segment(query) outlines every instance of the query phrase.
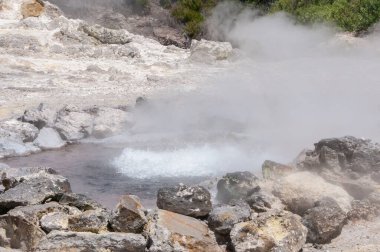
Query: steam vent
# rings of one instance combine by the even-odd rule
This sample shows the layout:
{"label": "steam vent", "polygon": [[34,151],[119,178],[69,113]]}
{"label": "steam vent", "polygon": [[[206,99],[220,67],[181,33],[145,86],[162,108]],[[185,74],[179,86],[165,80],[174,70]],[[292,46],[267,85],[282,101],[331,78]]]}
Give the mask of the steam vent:
{"label": "steam vent", "polygon": [[332,0],[328,1],[278,0],[262,1],[154,0],[0,0],[0,252],[250,252],[380,252],[380,71],[380,2],[371,0]]}

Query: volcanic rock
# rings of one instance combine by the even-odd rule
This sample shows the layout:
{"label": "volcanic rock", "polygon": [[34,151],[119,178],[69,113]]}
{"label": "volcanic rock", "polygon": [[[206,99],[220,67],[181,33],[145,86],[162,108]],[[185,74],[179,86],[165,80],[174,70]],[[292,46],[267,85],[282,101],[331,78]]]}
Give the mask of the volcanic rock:
{"label": "volcanic rock", "polygon": [[108,222],[110,218],[110,214],[105,210],[101,209],[96,209],[98,210],[88,210],[82,213],[72,216],[69,217],[68,223],[69,227],[68,227],[71,231],[82,232],[102,233],[107,231]]}
{"label": "volcanic rock", "polygon": [[227,173],[222,179],[218,181],[217,186],[218,191],[217,194],[217,199],[223,203],[227,203],[233,199],[245,199],[249,195],[256,191],[261,190],[257,183],[258,178],[251,173],[246,171],[247,172],[241,172]]}
{"label": "volcanic rock", "polygon": [[53,212],[47,214],[42,217],[40,221],[40,225],[43,230],[48,233],[54,230],[67,230],[68,228],[68,215],[62,212]]}
{"label": "volcanic rock", "polygon": [[91,251],[95,252],[112,251],[139,252],[145,252],[146,240],[141,234],[123,233],[114,233],[98,234],[83,232],[75,232],[53,231],[40,241],[38,245],[34,251],[39,252],[45,251],[48,252],[76,251],[80,252]]}
{"label": "volcanic rock", "polygon": [[132,125],[133,125],[134,121],[132,113],[123,111],[119,109],[107,108],[101,108],[96,112],[96,116],[94,120],[93,136],[98,138],[102,138],[120,133],[122,133],[126,129]]}
{"label": "volcanic rock", "polygon": [[197,41],[199,40],[192,40],[192,41],[190,49],[191,53],[190,59],[197,61],[207,62],[207,61],[211,62],[217,60],[225,60],[232,56],[233,50],[232,45],[228,42],[220,42],[210,41],[202,39],[203,40]]}
{"label": "volcanic rock", "polygon": [[337,203],[342,209],[345,212],[350,211],[352,198],[347,192],[340,187],[327,182],[322,178],[310,172],[297,172],[284,177],[275,184],[273,190],[273,194],[279,198],[286,205],[287,209],[294,213],[298,214],[302,216],[307,210],[314,207],[315,203],[325,197],[330,197],[335,199]]}
{"label": "volcanic rock", "polygon": [[236,200],[238,201],[233,201],[229,204],[222,204],[214,206],[208,217],[208,225],[210,229],[214,231],[216,236],[217,236],[218,240],[224,242],[228,240],[230,232],[234,225],[238,223],[247,221],[251,215],[251,211],[249,205],[245,202],[241,200]]}
{"label": "volcanic rock", "polygon": [[148,223],[145,229],[145,232],[149,238],[149,251],[154,252],[165,251],[192,251],[207,252],[209,251],[218,252],[222,251],[216,242],[214,234],[209,229],[205,223],[192,217],[182,215],[164,210],[157,209],[149,215]]}
{"label": "volcanic rock", "polygon": [[41,0],[27,0],[26,2],[25,0],[21,6],[21,13],[23,17],[23,18],[34,17],[38,17],[43,13],[44,9],[44,2]]}
{"label": "volcanic rock", "polygon": [[280,178],[290,173],[294,170],[292,167],[278,163],[269,160],[265,160],[262,166],[262,170],[263,178],[266,179],[275,179]]}
{"label": "volcanic rock", "polygon": [[12,133],[22,140],[24,142],[32,142],[37,136],[39,132],[38,128],[37,128],[31,124],[18,121],[19,120],[11,119],[13,120],[8,120],[0,123],[0,128],[4,130]]}
{"label": "volcanic rock", "polygon": [[19,216],[2,215],[4,216],[0,216],[0,247],[8,248],[13,249],[19,249],[23,251],[31,251],[34,246],[45,236],[45,233],[37,226],[29,222],[23,218]]}
{"label": "volcanic rock", "polygon": [[26,122],[32,124],[39,129],[41,129],[44,127],[53,127],[55,123],[57,115],[57,113],[56,112],[52,110],[47,108],[41,103],[36,109],[31,109],[25,110],[23,116],[19,118],[22,122]]}
{"label": "volcanic rock", "polygon": [[146,209],[142,206],[140,200],[137,196],[131,195],[124,195],[120,200],[117,206],[116,205],[116,210],[112,213],[112,217],[110,221],[112,229],[119,232],[124,232],[141,233],[144,227],[147,222],[146,214]]}
{"label": "volcanic rock", "polygon": [[116,30],[105,28],[99,25],[94,25],[92,26],[88,25],[84,25],[83,27],[83,31],[89,36],[94,38],[103,44],[126,44],[132,41],[132,36],[125,30]]}
{"label": "volcanic rock", "polygon": [[78,208],[79,210],[84,211],[90,210],[103,209],[103,206],[97,202],[84,195],[80,194],[72,193],[65,193],[60,196],[59,201],[58,199],[59,204],[66,205]]}
{"label": "volcanic rock", "polygon": [[60,148],[66,145],[66,142],[62,140],[62,139],[57,131],[52,128],[42,128],[39,133],[37,138],[34,140],[34,144],[40,148],[44,150],[49,149],[55,149]]}
{"label": "volcanic rock", "polygon": [[342,229],[346,222],[347,215],[332,198],[324,198],[317,202],[314,208],[307,210],[304,216],[302,221],[304,225],[308,228],[307,239],[308,242],[321,244],[328,243],[333,239],[340,235]]}
{"label": "volcanic rock", "polygon": [[237,252],[250,252],[255,251],[259,252],[264,251],[300,251],[306,241],[307,229],[302,224],[300,217],[294,214],[284,211],[272,211],[260,214],[256,219],[246,222],[242,222],[235,225],[230,234],[233,248]]}
{"label": "volcanic rock", "polygon": [[158,208],[181,214],[194,217],[203,217],[207,215],[211,210],[212,206],[210,193],[204,188],[200,186],[188,186],[181,184],[180,185],[173,187],[160,188],[158,191],[157,200],[157,204]]}

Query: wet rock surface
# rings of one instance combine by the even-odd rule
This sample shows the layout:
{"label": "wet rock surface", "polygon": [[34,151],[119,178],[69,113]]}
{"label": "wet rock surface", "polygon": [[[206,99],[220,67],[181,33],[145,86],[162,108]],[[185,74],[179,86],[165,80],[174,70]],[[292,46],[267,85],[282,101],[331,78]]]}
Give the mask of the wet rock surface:
{"label": "wet rock surface", "polygon": [[175,187],[162,188],[158,191],[157,198],[157,204],[158,208],[185,215],[195,217],[203,217],[207,215],[211,210],[211,196],[209,192],[204,188],[200,186],[193,186],[179,185]]}

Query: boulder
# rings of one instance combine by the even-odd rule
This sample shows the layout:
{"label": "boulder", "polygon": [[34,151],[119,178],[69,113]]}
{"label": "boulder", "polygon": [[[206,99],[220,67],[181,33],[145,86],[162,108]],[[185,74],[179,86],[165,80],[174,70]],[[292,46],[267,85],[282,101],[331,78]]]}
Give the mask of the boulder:
{"label": "boulder", "polygon": [[53,212],[47,214],[42,217],[40,221],[40,225],[43,230],[48,233],[54,230],[67,230],[68,228],[68,221],[69,219],[67,214],[62,212]]}
{"label": "boulder", "polygon": [[147,222],[146,214],[146,209],[142,205],[139,198],[133,195],[124,195],[120,200],[117,206],[116,205],[116,210],[112,213],[112,217],[110,221],[113,230],[119,232],[124,232],[141,233],[143,230]]}
{"label": "boulder", "polygon": [[245,172],[241,172],[227,173],[222,179],[218,181],[217,186],[217,199],[223,203],[227,203],[233,199],[245,199],[248,195],[260,190],[260,188],[257,183],[258,178],[251,173],[247,171]]}
{"label": "boulder", "polygon": [[85,232],[100,233],[107,232],[108,228],[108,222],[110,218],[110,217],[109,213],[105,210],[101,209],[96,209],[98,210],[88,210],[82,213],[72,216],[70,216],[68,221],[69,229],[69,230],[79,232]]}
{"label": "boulder", "polygon": [[103,206],[97,202],[84,195],[80,194],[72,193],[63,193],[58,200],[59,204],[64,205],[75,207],[82,211],[93,210],[99,209],[103,209]]}
{"label": "boulder", "polygon": [[221,204],[214,206],[208,217],[208,225],[210,229],[214,231],[219,242],[224,242],[228,241],[229,235],[231,230],[235,224],[242,222],[248,221],[251,215],[251,210],[248,204],[242,200],[238,200],[230,203],[229,205],[225,204]]}
{"label": "boulder", "polygon": [[308,228],[307,238],[307,242],[320,244],[329,243],[333,239],[340,235],[342,229],[346,222],[347,215],[340,207],[333,198],[324,198],[316,203],[315,207],[312,208],[306,211],[302,221],[304,225]]}
{"label": "boulder", "polygon": [[32,142],[37,136],[39,132],[38,128],[31,124],[22,122],[14,119],[11,120],[0,122],[0,128],[4,130],[12,133],[23,142]]}
{"label": "boulder", "polygon": [[31,142],[25,142],[23,141],[27,139],[26,137],[22,132],[18,132],[15,130],[16,132],[6,130],[0,127],[0,159],[8,157],[19,156],[23,156],[31,154],[40,151],[40,149],[32,144]]}
{"label": "boulder", "polygon": [[314,207],[315,203],[325,197],[330,197],[335,199],[338,205],[342,208],[344,212],[350,211],[352,198],[347,192],[340,187],[329,183],[317,175],[309,172],[297,172],[284,177],[275,184],[273,190],[273,194],[279,198],[280,198],[284,205],[292,212],[302,216],[308,209]]}
{"label": "boulder", "polygon": [[369,199],[364,199],[366,200],[354,200],[352,203],[352,209],[348,212],[347,217],[350,220],[370,220],[374,218],[380,211],[376,205],[371,203]]}
{"label": "boulder", "polygon": [[44,2],[41,0],[25,0],[21,6],[21,13],[23,17],[24,18],[33,17],[37,17],[41,16],[44,11]]}
{"label": "boulder", "polygon": [[159,188],[157,196],[157,204],[158,208],[181,214],[194,217],[202,217],[206,216],[210,212],[212,208],[211,199],[210,193],[204,188],[200,186],[188,186],[181,184],[174,187]]}
{"label": "boulder", "polygon": [[34,144],[40,148],[45,150],[50,149],[57,149],[62,147],[66,145],[66,142],[62,140],[62,139],[57,131],[52,128],[42,128],[39,133],[37,138],[34,140]]}
{"label": "boulder", "polygon": [[130,34],[125,30],[116,30],[105,28],[99,25],[83,25],[83,31],[89,36],[95,39],[101,43],[104,44],[119,44],[123,45],[128,43],[132,41],[132,35]]}
{"label": "boulder", "polygon": [[163,45],[174,45],[181,48],[188,48],[189,44],[189,40],[182,34],[177,30],[168,26],[163,26],[165,27],[154,27],[153,30],[153,34],[156,39]]}
{"label": "boulder", "polygon": [[17,207],[9,211],[8,214],[9,216],[20,217],[37,226],[40,224],[41,218],[42,218],[47,215],[55,213],[60,213],[68,215],[71,215],[80,213],[81,212],[77,209],[72,207],[64,206],[61,205],[56,202],[49,202],[44,204],[38,205],[23,206]]}
{"label": "boulder", "polygon": [[278,210],[283,210],[284,208],[283,203],[282,205],[281,200],[276,197],[271,193],[267,191],[261,190],[260,191],[252,193],[253,194],[246,196],[245,200],[248,204],[254,211],[258,213],[267,211],[271,209]]}
{"label": "boulder", "polygon": [[90,251],[95,252],[114,251],[137,252],[144,252],[146,247],[146,240],[141,234],[123,233],[114,233],[98,234],[83,232],[75,232],[53,231],[42,240],[40,242],[34,251],[39,252],[55,252],[70,251],[83,252]]}
{"label": "boulder", "polygon": [[100,108],[97,112],[94,121],[93,136],[97,138],[102,138],[113,135],[121,133],[129,127],[134,124],[132,113],[123,111],[124,110],[109,108]]}
{"label": "boulder", "polygon": [[256,219],[246,222],[242,222],[235,225],[231,232],[231,241],[234,251],[239,252],[255,252],[274,251],[278,252],[287,251],[300,251],[305,243],[306,242],[307,230],[302,224],[300,216],[284,211],[272,211],[260,214]]}
{"label": "boulder", "polygon": [[2,215],[4,216],[0,216],[0,247],[8,248],[13,249],[19,249],[23,251],[31,251],[34,246],[38,244],[41,239],[44,238],[45,234],[39,227],[29,222],[23,218],[19,216]]}
{"label": "boulder", "polygon": [[290,173],[294,171],[294,170],[292,167],[278,163],[269,160],[265,160],[262,166],[262,170],[263,178],[266,179],[277,179],[289,174]]}
{"label": "boulder", "polygon": [[192,60],[204,62],[211,62],[217,60],[225,60],[231,57],[233,53],[233,49],[230,43],[228,42],[224,42],[210,41],[202,39],[203,40],[197,41],[199,40],[192,40],[192,41],[190,49],[191,53],[190,59]]}
{"label": "boulder", "polygon": [[76,141],[87,137],[92,134],[93,126],[93,116],[85,112],[79,110],[78,108],[70,106],[66,106],[61,109],[58,113],[57,119],[55,125],[54,124],[55,129],[59,132],[63,139],[69,141]]}
{"label": "boulder", "polygon": [[37,107],[39,108],[33,109],[25,110],[24,114],[18,119],[22,121],[22,122],[26,122],[30,124],[32,124],[39,129],[41,129],[44,127],[53,127],[55,123],[57,117],[57,113],[53,110],[46,108],[42,103]]}
{"label": "boulder", "polygon": [[[16,207],[19,206],[35,205],[38,204],[43,203],[49,199],[55,198],[64,193],[71,191],[70,185],[67,179],[61,176],[47,173],[43,172],[39,172],[24,176],[20,178],[16,178],[13,184],[10,188],[0,195],[0,213],[3,214]],[[8,181],[10,177],[3,177],[3,181]]]}
{"label": "boulder", "polygon": [[164,210],[158,209],[149,214],[148,223],[145,229],[145,233],[149,238],[149,251],[154,252],[163,251],[167,252],[182,251],[193,251],[206,252],[210,251],[217,252],[222,251],[216,241],[214,234],[209,229],[205,223],[192,217],[182,215]]}

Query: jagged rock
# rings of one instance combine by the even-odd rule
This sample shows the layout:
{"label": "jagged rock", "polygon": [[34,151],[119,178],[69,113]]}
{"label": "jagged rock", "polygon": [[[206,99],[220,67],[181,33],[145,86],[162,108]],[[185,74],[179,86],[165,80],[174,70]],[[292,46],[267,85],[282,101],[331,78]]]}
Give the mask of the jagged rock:
{"label": "jagged rock", "polygon": [[331,198],[324,198],[317,202],[314,208],[307,210],[303,218],[303,224],[308,228],[307,239],[308,242],[321,244],[328,243],[333,239],[340,235],[342,229],[346,221],[347,216],[336,202],[336,201]]}
{"label": "jagged rock", "polygon": [[251,252],[274,251],[278,252],[283,251],[300,251],[306,241],[307,229],[302,224],[299,216],[293,214],[285,211],[273,211],[271,212],[266,212],[261,214],[255,219],[251,221],[236,224],[232,230],[230,235],[233,248],[237,252]]}
{"label": "jagged rock", "polygon": [[261,190],[260,191],[252,193],[253,194],[246,196],[245,200],[252,209],[256,212],[264,212],[270,210],[270,209],[283,210],[284,207],[279,199],[269,192]]}
{"label": "jagged rock", "polygon": [[134,121],[132,113],[123,111],[119,109],[107,108],[100,108],[97,112],[94,121],[93,136],[98,137],[96,138],[101,138],[116,134],[121,133],[129,127],[133,125]]}
{"label": "jagged rock", "polygon": [[188,186],[181,184],[174,187],[159,188],[157,196],[157,204],[158,208],[181,214],[194,217],[203,217],[207,215],[212,209],[211,198],[210,193],[204,188],[200,186]]}
{"label": "jagged rock", "polygon": [[120,200],[117,206],[115,211],[113,212],[112,217],[110,221],[112,229],[118,232],[124,232],[141,233],[144,227],[147,222],[146,214],[146,209],[142,205],[139,198],[133,195],[124,195]]}
{"label": "jagged rock", "polygon": [[66,106],[58,112],[57,120],[54,127],[60,134],[64,140],[71,141],[76,141],[84,138],[92,134],[93,126],[93,116],[87,113],[81,111],[75,107]]}
{"label": "jagged rock", "polygon": [[81,212],[77,209],[72,207],[64,206],[61,205],[55,202],[49,202],[44,204],[38,205],[34,205],[17,207],[9,211],[8,214],[10,216],[20,217],[37,226],[39,225],[41,218],[45,216],[46,215],[54,213],[61,213],[69,215],[77,214]]}
{"label": "jagged rock", "polygon": [[359,220],[361,219],[370,220],[376,216],[378,211],[380,211],[376,205],[371,203],[370,200],[366,199],[364,200],[354,200],[352,203],[352,208],[348,213],[347,215],[348,219],[353,220]]}
{"label": "jagged rock", "polygon": [[213,209],[210,213],[208,219],[208,225],[210,229],[214,231],[216,236],[220,242],[225,242],[228,240],[229,236],[231,230],[235,224],[249,220],[251,215],[251,211],[249,205],[245,202],[241,200],[237,200],[239,201],[234,201],[229,204],[224,204],[218,205],[213,207]]}
{"label": "jagged rock", "polygon": [[16,216],[2,215],[4,216],[0,216],[0,247],[8,248],[13,249],[19,249],[23,251],[31,251],[34,246],[45,236],[45,233],[37,226],[29,222],[22,217]]}
{"label": "jagged rock", "polygon": [[70,231],[83,232],[102,233],[107,231],[108,222],[110,218],[109,214],[106,210],[102,209],[98,209],[96,210],[88,210],[82,213],[72,216],[69,217],[69,227]]}
{"label": "jagged rock", "polygon": [[0,212],[3,214],[12,209],[18,206],[34,205],[42,203],[51,198],[54,198],[63,193],[70,192],[70,185],[67,179],[61,176],[57,175],[50,174],[45,172],[40,172],[34,173],[16,179],[17,183],[14,182],[15,186],[10,188],[0,195]]}
{"label": "jagged rock", "polygon": [[190,48],[191,54],[190,58],[193,60],[204,62],[206,61],[225,60],[232,56],[233,50],[232,45],[228,42],[222,42],[210,41],[202,39],[203,40],[197,41],[198,40],[193,40]]}
{"label": "jagged rock", "polygon": [[222,202],[227,203],[233,199],[243,199],[254,192],[260,190],[260,188],[257,184],[257,177],[251,173],[246,171],[247,172],[241,172],[227,173],[222,179],[218,181],[217,186],[218,191],[217,194],[217,199]]}
{"label": "jagged rock", "polygon": [[262,170],[263,178],[266,179],[275,179],[280,178],[290,173],[294,170],[292,167],[278,163],[269,160],[265,160],[262,166]]}
{"label": "jagged rock", "polygon": [[102,205],[86,196],[81,194],[71,193],[66,193],[62,195],[61,196],[58,202],[63,205],[66,205],[78,208],[82,211],[101,209],[104,207]]}
{"label": "jagged rock", "polygon": [[66,145],[66,142],[62,140],[60,136],[57,131],[52,128],[42,128],[39,133],[37,138],[34,140],[34,144],[40,148],[44,150],[49,149],[55,149],[60,148]]}
{"label": "jagged rock", "polygon": [[47,214],[42,217],[40,221],[40,225],[43,230],[48,233],[54,230],[67,230],[68,228],[68,221],[69,219],[67,214],[62,212],[53,212]]}
{"label": "jagged rock", "polygon": [[57,117],[57,113],[56,112],[52,110],[47,108],[41,103],[38,108],[34,109],[25,110],[24,114],[20,118],[19,120],[32,124],[39,129],[41,129],[44,127],[53,127]]}
{"label": "jagged rock", "polygon": [[165,27],[154,27],[153,30],[153,34],[158,41],[163,45],[174,45],[181,48],[188,48],[189,46],[189,40],[179,32],[179,31],[168,26],[163,26]]}
{"label": "jagged rock", "polygon": [[275,184],[273,190],[273,194],[279,198],[286,205],[287,209],[294,213],[298,214],[302,216],[308,209],[314,207],[315,203],[325,197],[333,197],[345,213],[350,210],[352,198],[347,192],[340,187],[329,183],[319,176],[309,172],[297,172],[284,177]]}
{"label": "jagged rock", "polygon": [[24,18],[33,17],[37,17],[41,16],[44,11],[44,2],[41,0],[25,0],[21,6],[21,13],[23,17]]}
{"label": "jagged rock", "polygon": [[132,41],[132,36],[125,30],[116,30],[105,28],[99,25],[84,25],[83,27],[83,31],[89,36],[94,38],[104,44],[126,44]]}
{"label": "jagged rock", "polygon": [[[23,141],[27,139],[25,135],[21,132],[24,129],[20,128],[19,127],[20,132],[14,132],[3,129],[0,125],[0,159],[3,158],[15,156],[20,156],[27,155],[40,151],[40,149],[29,142],[26,143]],[[30,134],[31,132],[25,133],[27,132],[23,132],[26,134]],[[33,127],[33,125],[29,126]],[[38,135],[38,131],[37,129],[37,133]]]}
{"label": "jagged rock", "polygon": [[114,251],[137,252],[144,252],[147,243],[145,238],[141,234],[123,233],[114,233],[98,234],[83,232],[74,232],[52,231],[39,243],[35,250],[37,252],[52,252],[73,251],[82,252],[91,251],[95,252]]}
{"label": "jagged rock", "polygon": [[150,214],[145,230],[150,242],[149,251],[154,252],[163,251],[167,252],[182,251],[192,251],[207,252],[205,251],[222,252],[216,241],[213,232],[209,230],[205,223],[194,218],[163,210],[158,209]]}
{"label": "jagged rock", "polygon": [[24,142],[32,142],[37,136],[39,132],[38,128],[37,128],[31,124],[18,121],[14,119],[12,120],[5,121],[0,123],[0,128],[9,132],[12,132]]}

